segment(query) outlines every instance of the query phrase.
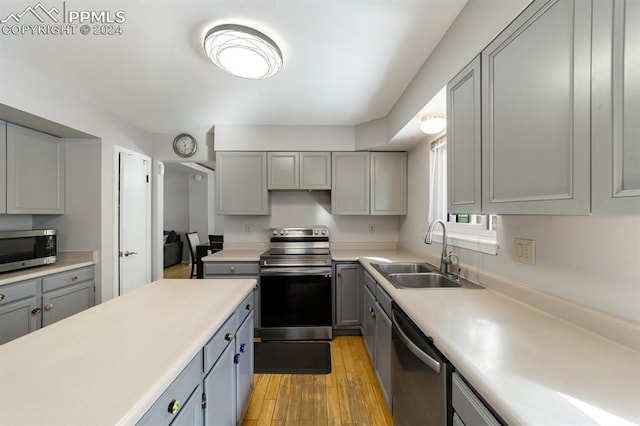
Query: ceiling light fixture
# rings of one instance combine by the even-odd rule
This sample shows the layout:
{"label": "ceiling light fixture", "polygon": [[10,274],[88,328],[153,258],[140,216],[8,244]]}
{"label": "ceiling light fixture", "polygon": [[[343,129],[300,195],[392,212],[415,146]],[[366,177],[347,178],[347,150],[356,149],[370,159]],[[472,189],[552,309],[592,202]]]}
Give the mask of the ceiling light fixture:
{"label": "ceiling light fixture", "polygon": [[421,119],[420,127],[421,131],[427,134],[436,134],[440,132],[445,129],[447,123],[444,115],[437,113],[428,114]]}
{"label": "ceiling light fixture", "polygon": [[227,72],[236,76],[249,79],[262,79],[272,77],[279,72],[283,64],[282,52],[272,39],[257,30],[244,26],[232,24],[218,25],[207,32],[204,41],[205,51],[215,65]]}

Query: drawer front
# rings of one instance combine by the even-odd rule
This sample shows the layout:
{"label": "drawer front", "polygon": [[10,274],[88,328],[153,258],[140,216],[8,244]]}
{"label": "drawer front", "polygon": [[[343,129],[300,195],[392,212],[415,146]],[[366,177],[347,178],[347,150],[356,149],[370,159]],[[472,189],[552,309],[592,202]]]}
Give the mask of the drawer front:
{"label": "drawer front", "polygon": [[205,373],[209,371],[229,344],[234,344],[233,342],[237,328],[237,315],[235,311],[219,329],[216,333],[206,344],[204,348],[204,371]]}
{"label": "drawer front", "polygon": [[0,307],[18,300],[24,299],[36,296],[37,290],[38,280],[29,280],[0,286]]}
{"label": "drawer front", "polygon": [[485,405],[476,395],[470,387],[466,384],[458,373],[453,373],[452,384],[452,405],[454,410],[465,425],[484,425],[499,426],[500,422],[496,419]]}
{"label": "drawer front", "polygon": [[200,383],[202,379],[202,352],[200,351],[158,399],[137,424],[142,425],[169,425],[177,416],[189,398]]}
{"label": "drawer front", "polygon": [[76,269],[53,275],[43,278],[43,292],[46,292],[54,290],[70,285],[93,279],[94,277],[94,266],[89,266],[84,268]]}
{"label": "drawer front", "polygon": [[244,262],[246,263],[230,262],[220,263],[204,262],[204,275],[259,275],[259,266],[257,262]]}
{"label": "drawer front", "polygon": [[254,309],[254,303],[253,290],[240,304],[237,308],[236,311],[237,325],[238,329],[245,319]]}
{"label": "drawer front", "polygon": [[366,271],[364,271],[364,282],[367,287],[371,292],[371,293],[375,295],[376,293],[376,286],[377,284],[374,278]]}
{"label": "drawer front", "polygon": [[377,283],[376,290],[376,298],[379,304],[388,317],[391,317],[391,307],[392,299],[382,287]]}

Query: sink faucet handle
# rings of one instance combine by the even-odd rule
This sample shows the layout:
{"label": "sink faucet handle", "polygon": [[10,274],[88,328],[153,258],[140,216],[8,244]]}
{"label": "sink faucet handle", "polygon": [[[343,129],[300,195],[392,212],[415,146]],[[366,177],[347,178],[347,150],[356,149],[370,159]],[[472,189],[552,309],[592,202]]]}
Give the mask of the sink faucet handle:
{"label": "sink faucet handle", "polygon": [[450,251],[447,255],[447,264],[450,265],[454,265],[453,258],[455,258],[455,269],[453,269],[455,276],[456,274],[456,279],[459,279],[460,268],[459,267],[459,258],[457,254]]}

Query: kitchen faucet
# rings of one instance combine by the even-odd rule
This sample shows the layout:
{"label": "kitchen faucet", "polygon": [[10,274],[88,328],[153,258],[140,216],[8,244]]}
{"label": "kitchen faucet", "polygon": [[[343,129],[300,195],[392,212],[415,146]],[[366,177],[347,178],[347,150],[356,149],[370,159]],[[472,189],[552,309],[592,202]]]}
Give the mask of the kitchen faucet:
{"label": "kitchen faucet", "polygon": [[448,271],[448,264],[452,262],[447,253],[447,228],[445,222],[439,219],[431,222],[428,228],[424,241],[425,244],[432,244],[432,237],[433,229],[437,223],[441,223],[443,230],[442,253],[441,255],[440,272],[447,275]]}

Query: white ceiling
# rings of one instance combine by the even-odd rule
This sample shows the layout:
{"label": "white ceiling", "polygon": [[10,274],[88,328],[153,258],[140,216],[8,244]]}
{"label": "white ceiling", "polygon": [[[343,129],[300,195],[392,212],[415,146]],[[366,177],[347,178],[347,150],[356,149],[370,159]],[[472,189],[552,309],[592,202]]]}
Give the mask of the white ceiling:
{"label": "white ceiling", "polygon": [[[116,1],[96,0],[89,3],[66,1],[66,8],[98,10],[123,10],[127,13],[122,35],[24,36],[0,36],[0,48],[3,58],[43,70],[52,82],[77,92],[84,98],[154,134],[183,131],[206,132],[215,124],[354,125],[386,116],[464,5],[466,0],[159,0]],[[202,45],[203,36],[209,28],[222,23],[234,23],[252,26],[266,34],[279,44],[284,56],[284,67],[280,74],[269,80],[246,80],[231,76],[216,68],[205,55]],[[13,10],[28,6],[26,1],[14,1]],[[0,13],[5,15],[6,2]]]}

